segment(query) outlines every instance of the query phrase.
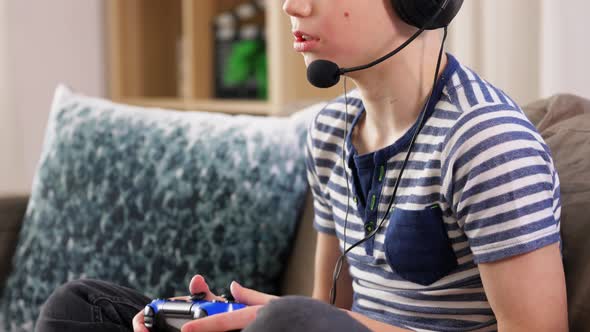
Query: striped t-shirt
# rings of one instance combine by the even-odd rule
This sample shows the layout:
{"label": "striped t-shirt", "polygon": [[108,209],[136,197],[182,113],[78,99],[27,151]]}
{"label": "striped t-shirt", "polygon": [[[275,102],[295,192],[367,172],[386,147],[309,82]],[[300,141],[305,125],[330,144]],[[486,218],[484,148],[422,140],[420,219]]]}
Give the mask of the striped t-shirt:
{"label": "striped t-shirt", "polygon": [[[488,331],[497,329],[496,320],[485,295],[477,264],[491,262],[534,250],[560,241],[559,230],[561,209],[558,177],[547,145],[519,107],[505,94],[448,55],[448,62],[433,92],[433,98],[425,110],[427,119],[417,138],[399,186],[394,205],[376,236],[351,251],[347,256],[353,281],[354,299],[352,310],[386,323],[417,331]],[[314,197],[315,218],[314,225],[318,231],[337,235],[343,251],[345,215],[349,206],[346,231],[346,248],[362,239],[378,225],[384,215],[416,124],[391,146],[373,153],[373,178],[364,206],[359,202],[349,163],[344,168],[349,180],[349,194],[343,171],[341,150],[345,128],[345,97],[340,97],[326,104],[311,123],[307,144],[308,177]],[[348,158],[351,153],[350,133],[365,109],[357,90],[348,93],[348,135],[345,144]]]}

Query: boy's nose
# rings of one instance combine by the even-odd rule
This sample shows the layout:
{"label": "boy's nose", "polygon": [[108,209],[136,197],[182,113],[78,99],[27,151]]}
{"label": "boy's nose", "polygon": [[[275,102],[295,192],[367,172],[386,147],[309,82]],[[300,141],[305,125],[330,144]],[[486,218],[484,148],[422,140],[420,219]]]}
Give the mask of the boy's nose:
{"label": "boy's nose", "polygon": [[283,4],[283,11],[290,16],[295,17],[305,17],[310,15],[312,9],[311,0],[285,0]]}

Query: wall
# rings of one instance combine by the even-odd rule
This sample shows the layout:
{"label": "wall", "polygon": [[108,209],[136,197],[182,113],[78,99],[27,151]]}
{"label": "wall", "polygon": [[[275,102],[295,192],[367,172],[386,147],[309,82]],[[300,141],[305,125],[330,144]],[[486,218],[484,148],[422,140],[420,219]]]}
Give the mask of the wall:
{"label": "wall", "polygon": [[12,129],[6,136],[10,136],[9,140],[16,143],[16,151],[0,144],[0,155],[10,154],[16,162],[7,166],[13,168],[13,173],[21,170],[22,174],[12,178],[9,170],[1,169],[0,191],[29,191],[39,156],[53,91],[59,82],[63,82],[75,89],[91,95],[104,96],[106,92],[103,8],[104,2],[100,0],[57,0],[45,1],[23,0],[1,0],[3,18],[0,22],[0,30],[5,32],[4,47],[0,51],[3,55],[1,68],[8,90],[1,89],[3,96],[9,96],[10,105],[1,104],[0,122]]}
{"label": "wall", "polygon": [[10,83],[11,79],[8,75],[7,42],[7,32],[3,23],[7,21],[6,4],[4,1],[0,1],[0,194],[10,192],[15,192],[20,190],[24,182],[24,175],[22,171],[23,161],[22,154],[20,153],[22,149],[21,140],[17,138],[16,121],[16,114],[13,107],[13,101]]}
{"label": "wall", "polygon": [[590,32],[587,21],[587,15],[590,11],[590,2],[586,0],[569,0],[565,1],[543,0],[543,5],[541,13],[543,24],[541,28],[543,39],[541,58],[543,71],[542,76],[542,83],[540,87],[542,95],[549,95],[556,92],[569,92],[590,98],[590,45],[588,36]]}
{"label": "wall", "polygon": [[540,98],[563,92],[575,93],[590,98],[590,81],[588,77],[590,66],[587,61],[590,55],[590,44],[583,42],[587,37],[584,14],[590,12],[590,3],[586,0],[568,0],[566,7],[562,1],[548,0],[467,0],[450,30],[448,49],[459,57],[461,61],[474,69],[487,80],[506,91],[521,105]]}

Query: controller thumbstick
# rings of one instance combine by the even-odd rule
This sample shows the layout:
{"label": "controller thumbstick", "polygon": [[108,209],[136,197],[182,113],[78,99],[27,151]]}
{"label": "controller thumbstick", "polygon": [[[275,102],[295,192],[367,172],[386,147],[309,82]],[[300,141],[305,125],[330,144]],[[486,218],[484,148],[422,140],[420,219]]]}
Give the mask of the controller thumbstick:
{"label": "controller thumbstick", "polygon": [[233,302],[235,302],[235,299],[231,293],[227,294],[225,293],[220,296],[223,298],[224,298],[226,303]]}
{"label": "controller thumbstick", "polygon": [[201,301],[205,299],[206,298],[206,294],[207,293],[204,292],[200,293],[192,294],[190,298],[191,301]]}

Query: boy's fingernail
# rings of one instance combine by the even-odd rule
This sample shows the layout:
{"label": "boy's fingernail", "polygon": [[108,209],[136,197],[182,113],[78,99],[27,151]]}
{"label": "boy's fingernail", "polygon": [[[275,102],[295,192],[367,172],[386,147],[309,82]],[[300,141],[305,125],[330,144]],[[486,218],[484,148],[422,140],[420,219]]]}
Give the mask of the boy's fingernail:
{"label": "boy's fingernail", "polygon": [[232,294],[232,296],[235,291],[236,287],[241,287],[241,285],[236,281],[232,281],[232,283],[230,285],[230,291]]}

